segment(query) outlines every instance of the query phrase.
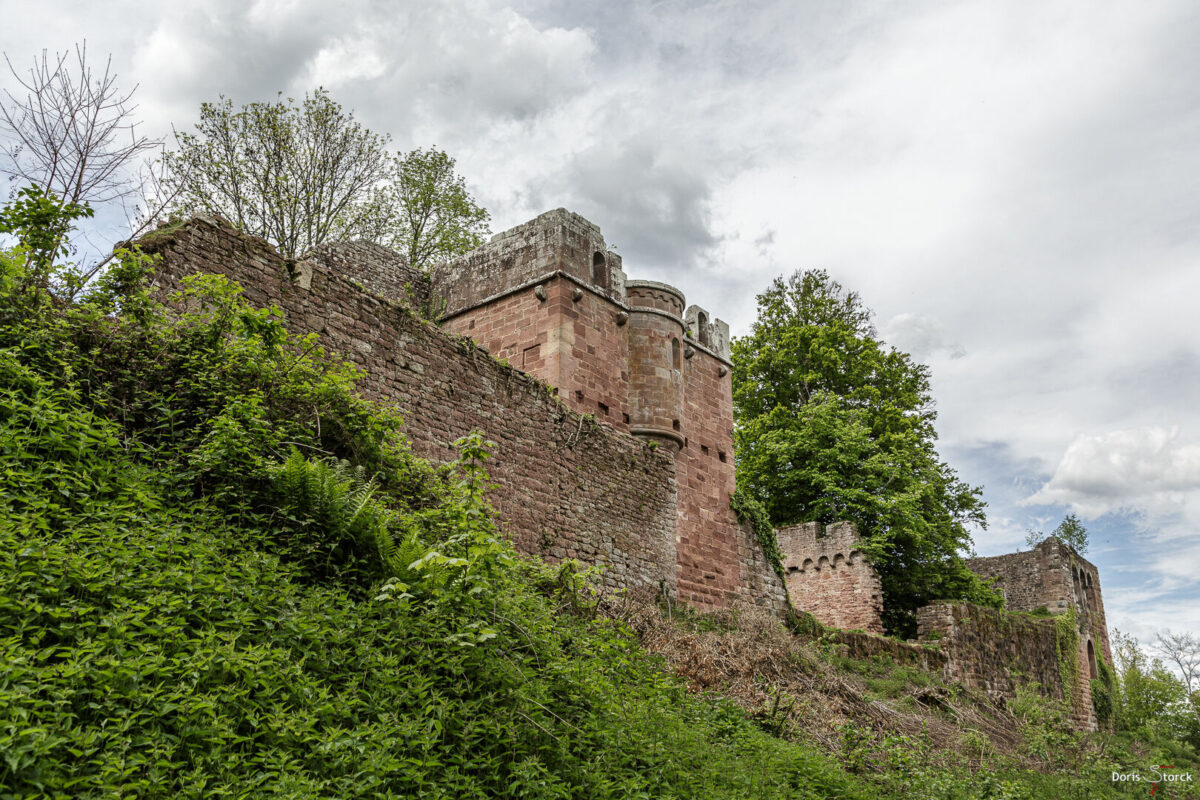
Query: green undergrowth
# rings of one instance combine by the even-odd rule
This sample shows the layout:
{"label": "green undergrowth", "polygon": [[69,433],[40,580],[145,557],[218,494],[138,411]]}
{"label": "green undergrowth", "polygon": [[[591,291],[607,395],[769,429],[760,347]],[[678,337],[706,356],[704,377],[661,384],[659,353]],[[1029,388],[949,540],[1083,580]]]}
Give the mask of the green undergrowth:
{"label": "green undergrowth", "polygon": [[[169,311],[149,298],[144,258],[126,254],[78,304],[54,295],[55,278],[18,251],[0,252],[0,800],[19,798],[1003,798],[1120,796],[1086,770],[1075,782],[997,762],[989,773],[935,764],[921,739],[846,732],[840,749],[789,736],[717,696],[692,696],[620,623],[595,618],[589,570],[519,558],[496,529],[487,501],[489,444],[478,434],[461,439],[453,462],[434,466],[411,454],[399,412],[356,394],[357,369],[327,357],[314,337],[289,336],[277,311],[248,307],[235,286],[213,275],[191,280]],[[906,670],[864,674],[884,700],[900,693],[898,680],[916,680]],[[732,629],[685,615],[688,623],[720,636]],[[810,618],[795,616],[795,631],[820,630]]]}
{"label": "green undergrowth", "polygon": [[294,797],[299,798],[705,798],[866,797],[859,782],[815,749],[772,738],[727,701],[691,696],[616,623],[591,620],[588,574],[518,558],[495,529],[486,499],[488,444],[476,435],[461,440],[456,462],[434,467],[409,452],[397,413],[355,394],[355,370],[325,357],[314,339],[288,336],[276,311],[248,308],[232,285],[214,277],[195,279],[177,299],[181,313],[168,314],[144,294],[145,263],[126,257],[80,305],[60,302],[27,270],[20,254],[0,254],[0,714],[0,798]]}

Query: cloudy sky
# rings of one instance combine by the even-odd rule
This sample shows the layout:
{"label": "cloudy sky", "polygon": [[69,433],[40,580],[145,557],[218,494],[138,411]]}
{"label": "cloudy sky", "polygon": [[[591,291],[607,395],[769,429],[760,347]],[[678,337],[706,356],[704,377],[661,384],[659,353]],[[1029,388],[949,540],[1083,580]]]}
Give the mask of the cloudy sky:
{"label": "cloudy sky", "polygon": [[862,3],[777,1],[684,3],[447,0],[438,5],[358,0],[199,0],[189,3],[0,0],[0,48],[18,65],[85,39],[94,59],[112,52],[114,68],[136,91],[146,132],[161,136],[194,123],[199,103],[224,94],[238,104],[325,87],[372,129],[389,133],[398,149],[436,144],[450,152],[500,230],[562,205],[598,222],[632,276],[669,281],[742,333],[754,318],[754,297],[775,275],[821,266],[864,297],[887,340],[932,366],[943,456],[969,481],[984,486],[991,526],[975,536],[982,556],[1016,550],[1027,528],[1050,529],[1071,510],[1093,531],[1091,558],[1100,567],[1110,624],[1143,637],[1164,626],[1200,632],[1200,109],[1200,5],[1189,0]]}

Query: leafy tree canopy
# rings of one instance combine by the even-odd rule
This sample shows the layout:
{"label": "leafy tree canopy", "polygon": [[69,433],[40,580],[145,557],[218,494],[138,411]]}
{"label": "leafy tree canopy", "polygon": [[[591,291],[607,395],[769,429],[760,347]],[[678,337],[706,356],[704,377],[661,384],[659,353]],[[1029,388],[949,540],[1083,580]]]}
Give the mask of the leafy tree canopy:
{"label": "leafy tree canopy", "polygon": [[912,611],[938,598],[963,598],[998,606],[1000,599],[965,568],[958,552],[970,548],[969,525],[987,526],[980,489],[966,484],[938,455],[928,368],[880,341],[858,294],[846,290],[823,270],[809,270],[778,279],[758,298],[758,317],[749,335],[733,341],[735,426],[739,484],[762,502],[776,525],[849,519],[858,525],[864,537],[864,550],[882,576],[887,628],[900,634],[913,632]]}
{"label": "leafy tree canopy", "polygon": [[477,205],[468,191],[463,178],[455,172],[455,160],[442,150],[432,147],[427,150],[420,148],[394,158],[388,182],[377,188],[369,199],[353,215],[349,234],[393,248],[405,256],[410,265],[422,269],[466,252],[483,244],[488,233],[489,212]]}
{"label": "leafy tree canopy", "polygon": [[1089,546],[1089,535],[1087,530],[1074,513],[1066,515],[1059,525],[1049,534],[1031,529],[1026,532],[1026,545],[1031,548],[1036,546],[1048,538],[1054,537],[1074,548],[1080,555],[1085,554]]}
{"label": "leafy tree canopy", "polygon": [[418,269],[462,253],[481,245],[488,230],[489,213],[475,203],[455,169],[455,160],[437,148],[390,155],[387,136],[370,131],[320,88],[297,103],[291,99],[249,104],[236,109],[230,99],[203,104],[195,133],[177,133],[178,150],[168,154],[166,188],[179,194],[175,212],[216,214],[275,244],[286,257],[297,258],[316,245],[339,239],[364,239],[398,249]]}
{"label": "leafy tree canopy", "polygon": [[348,211],[388,173],[387,137],[367,130],[320,88],[297,104],[290,98],[269,103],[251,103],[235,110],[231,100],[203,104],[195,133],[178,132],[178,149],[166,157],[171,170],[167,181],[180,191],[180,211],[222,215],[241,228],[274,242],[285,256],[295,257],[334,236]]}

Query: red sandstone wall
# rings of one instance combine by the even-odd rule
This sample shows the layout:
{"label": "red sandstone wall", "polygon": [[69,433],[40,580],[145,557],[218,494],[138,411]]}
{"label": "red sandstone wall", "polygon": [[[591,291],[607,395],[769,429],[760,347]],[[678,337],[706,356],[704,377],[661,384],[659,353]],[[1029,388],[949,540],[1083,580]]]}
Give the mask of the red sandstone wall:
{"label": "red sandstone wall", "polygon": [[[1042,607],[1054,614],[1064,613],[1071,608],[1075,608],[1080,622],[1081,648],[1090,635],[1097,653],[1111,665],[1112,659],[1097,568],[1071,548],[1052,536],[1029,551],[984,558],[969,559],[966,563],[969,569],[982,577],[994,579],[996,588],[1002,592],[1008,609],[1016,611],[1033,611]],[[1085,664],[1084,675],[1088,674],[1085,650],[1081,655]]]}
{"label": "red sandstone wall", "polygon": [[[750,580],[745,559],[739,552],[739,528],[736,516],[729,506],[730,497],[736,486],[731,440],[733,423],[730,378],[727,367],[711,354],[687,345],[693,356],[683,359],[684,411],[681,427],[685,442],[677,457],[679,492],[677,539],[678,572],[677,583],[681,597],[698,604],[718,603],[722,595],[736,591]],[[761,551],[755,538],[754,546]]]}
{"label": "red sandstone wall", "polygon": [[800,525],[777,529],[776,534],[783,560],[788,593],[794,607],[810,613],[823,624],[842,629],[861,630],[882,635],[882,587],[878,576],[860,551],[860,534],[851,522],[836,523],[826,527],[814,521]]}
{"label": "red sandstone wall", "polygon": [[628,345],[625,326],[617,323],[623,309],[613,301],[588,290],[559,275],[539,285],[545,290],[545,300],[540,299],[532,286],[467,311],[446,321],[443,329],[473,338],[493,355],[559,389],[560,399],[576,412],[589,415],[619,430],[628,432]]}
{"label": "red sandstone wall", "polygon": [[1019,684],[1037,682],[1046,694],[1060,699],[1063,695],[1056,647],[1057,635],[1053,620],[1011,614],[993,609],[962,603],[937,603],[917,610],[920,641],[934,641],[947,656],[946,677],[969,687],[982,689],[998,699],[1012,699]]}
{"label": "red sandstone wall", "polygon": [[1084,632],[1080,637],[1080,646],[1073,655],[1079,667],[1078,680],[1073,687],[1064,687],[1058,657],[1058,635],[1055,621],[962,603],[939,603],[917,610],[920,640],[935,641],[947,656],[943,675],[966,686],[982,689],[999,700],[1014,699],[1017,686],[1036,682],[1044,694],[1057,699],[1064,699],[1064,690],[1071,691],[1068,701],[1073,725],[1084,730],[1097,730],[1097,722],[1091,698]]}
{"label": "red sandstone wall", "polygon": [[609,565],[604,581],[652,595],[663,585],[674,594],[676,497],[673,459],[637,439],[579,417],[549,395],[544,385],[514,368],[503,366],[474,344],[448,335],[399,304],[384,301],[315,263],[303,277],[308,289],[291,279],[294,272],[266,241],[242,235],[218,221],[193,220],[176,231],[156,233],[143,241],[144,250],[164,256],[157,279],[164,291],[178,287],[181,277],[200,272],[221,273],[241,283],[251,303],[279,305],[292,332],[318,331],[325,345],[368,370],[362,386],[367,393],[398,405],[406,415],[409,436],[417,453],[441,461],[450,455],[448,442],[478,428],[497,443],[489,470],[500,489],[490,496],[503,526],[521,551]]}

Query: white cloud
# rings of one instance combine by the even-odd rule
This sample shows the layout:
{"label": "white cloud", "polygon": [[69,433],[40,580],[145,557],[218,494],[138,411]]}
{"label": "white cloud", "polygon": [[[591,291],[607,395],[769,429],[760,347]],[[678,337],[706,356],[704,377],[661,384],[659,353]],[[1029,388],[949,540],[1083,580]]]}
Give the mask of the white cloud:
{"label": "white cloud", "polygon": [[1134,510],[1158,517],[1171,516],[1190,510],[1187,502],[1200,499],[1200,443],[1180,442],[1177,430],[1154,427],[1141,427],[1098,435],[1080,435],[1067,448],[1052,478],[1025,502],[1032,504],[1052,504],[1069,506],[1088,518],[1121,510]]}
{"label": "white cloud", "polygon": [[[1200,430],[1200,323],[1192,307],[1200,291],[1200,209],[1200,72],[1195,69],[1200,7],[1186,0],[1155,0],[1102,8],[1086,0],[1053,0],[1022,7],[978,0],[910,6],[767,1],[573,4],[536,0],[456,0],[426,5],[354,0],[335,5],[308,0],[212,0],[176,6],[137,0],[88,5],[47,0],[6,4],[0,46],[19,63],[43,48],[64,49],[85,36],[95,54],[111,52],[122,78],[142,83],[137,97],[150,130],[190,126],[201,102],[225,94],[238,104],[325,86],[368,127],[391,134],[398,149],[436,144],[448,150],[500,228],[564,204],[590,217],[621,250],[629,274],[676,283],[694,301],[744,332],[754,315],[754,297],[776,275],[800,268],[824,267],[875,310],[886,339],[931,365],[943,451],[972,483],[984,483],[994,525],[980,551],[1011,547],[1027,525],[1050,525],[1070,507],[1102,524],[1115,549],[1100,556],[1108,570],[1135,559],[1151,586],[1195,584],[1192,538],[1200,523],[1194,431]],[[1175,613],[1167,594],[1142,603],[1123,589],[1111,598],[1109,613]]]}
{"label": "white cloud", "polygon": [[946,341],[944,326],[937,320],[927,315],[921,314],[904,313],[894,316],[883,325],[881,330],[882,338],[890,345],[913,356],[918,362],[923,362],[934,354],[944,354],[953,359],[963,358],[966,354],[965,348],[960,344]]}

